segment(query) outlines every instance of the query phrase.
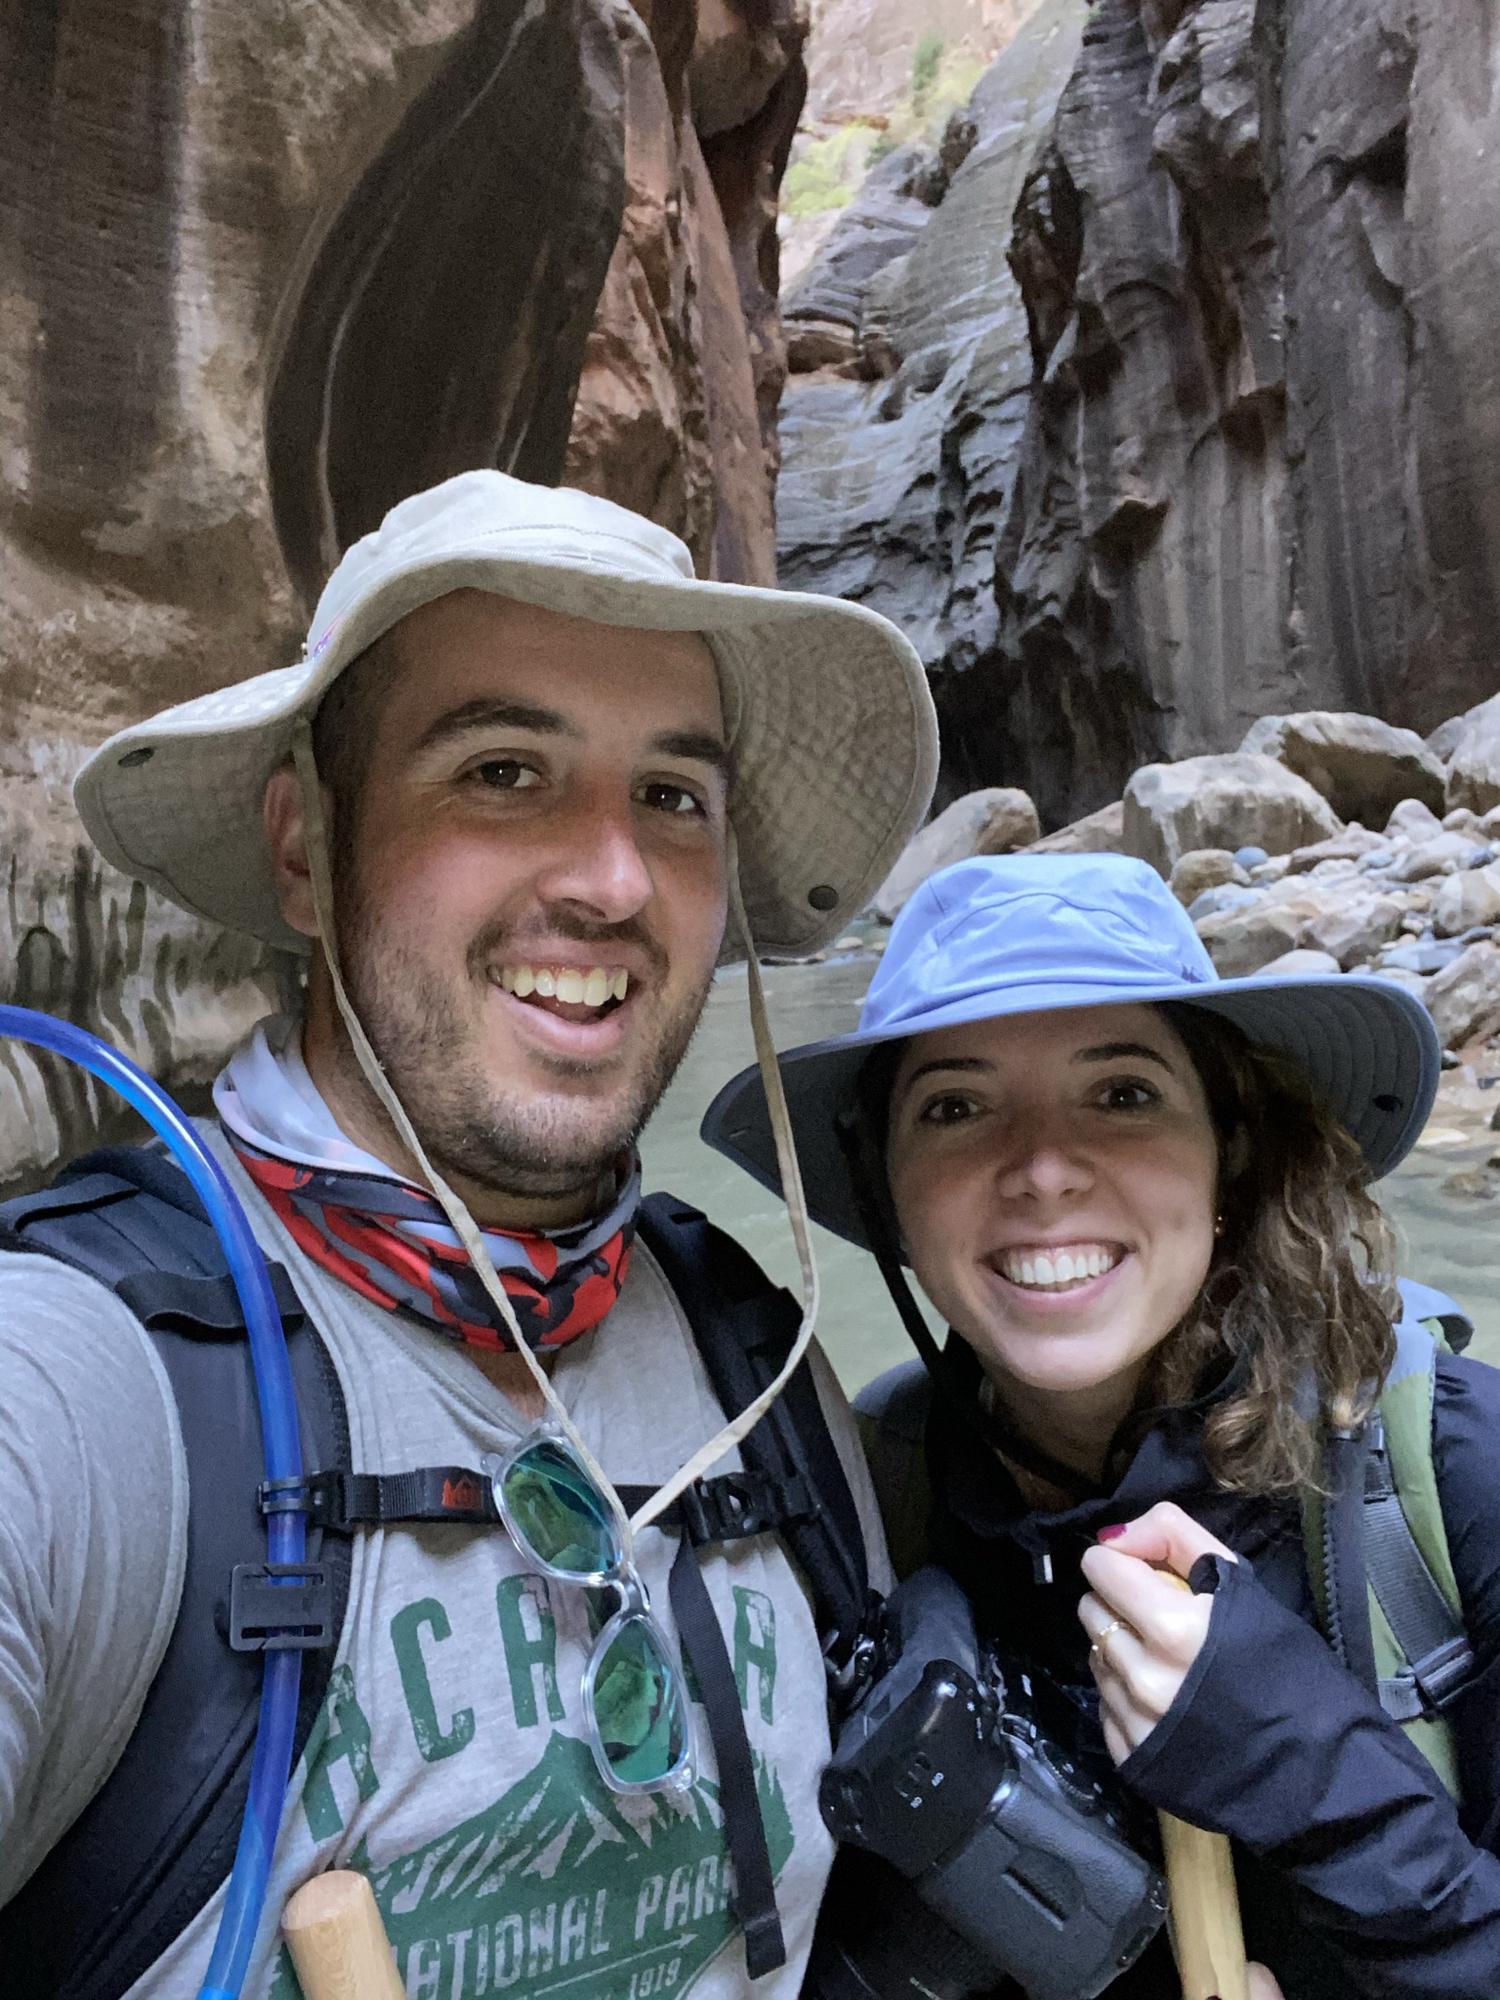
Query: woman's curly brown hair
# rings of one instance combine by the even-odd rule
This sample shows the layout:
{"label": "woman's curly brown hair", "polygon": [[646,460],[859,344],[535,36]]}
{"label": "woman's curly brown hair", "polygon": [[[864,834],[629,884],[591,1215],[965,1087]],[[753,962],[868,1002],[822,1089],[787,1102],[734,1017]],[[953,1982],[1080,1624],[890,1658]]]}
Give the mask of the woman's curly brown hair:
{"label": "woman's curly brown hair", "polygon": [[1219,1139],[1218,1207],[1224,1224],[1208,1275],[1191,1310],[1158,1349],[1143,1389],[1145,1402],[1161,1407],[1186,1403],[1232,1366],[1232,1387],[1205,1412],[1204,1447],[1208,1466],[1221,1487],[1256,1493],[1290,1492],[1318,1482],[1321,1429],[1356,1424],[1371,1407],[1394,1355],[1395,1249],[1391,1228],[1367,1189],[1368,1169],[1355,1143],[1316,1099],[1291,1061],[1252,1044],[1230,1021],[1192,1004],[1163,1003],[1161,1012],[1181,1038],[1202,1081]]}

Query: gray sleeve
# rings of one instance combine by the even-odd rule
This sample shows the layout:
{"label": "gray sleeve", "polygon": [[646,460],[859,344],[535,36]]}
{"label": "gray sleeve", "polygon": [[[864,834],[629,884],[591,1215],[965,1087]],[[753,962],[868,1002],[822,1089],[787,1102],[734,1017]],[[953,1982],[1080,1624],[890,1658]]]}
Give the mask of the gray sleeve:
{"label": "gray sleeve", "polygon": [[170,1384],[140,1325],[99,1282],[45,1257],[9,1255],[0,1261],[0,1904],[12,1896],[103,1783],[125,1745],[165,1648],[182,1590],[188,1505],[187,1471]]}
{"label": "gray sleeve", "polygon": [[885,1594],[895,1584],[880,1513],[870,1473],[860,1444],[852,1410],[831,1366],[815,1338],[809,1350],[810,1363],[821,1406],[853,1496],[865,1538],[870,1586]]}

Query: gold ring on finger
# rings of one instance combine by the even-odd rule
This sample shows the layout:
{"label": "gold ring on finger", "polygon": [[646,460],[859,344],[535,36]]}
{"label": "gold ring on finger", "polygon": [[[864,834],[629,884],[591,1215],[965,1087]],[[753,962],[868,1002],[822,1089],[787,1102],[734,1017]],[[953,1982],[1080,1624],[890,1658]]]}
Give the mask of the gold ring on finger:
{"label": "gold ring on finger", "polygon": [[1107,1653],[1105,1649],[1107,1641],[1112,1634],[1126,1628],[1126,1621],[1118,1617],[1109,1621],[1089,1647],[1090,1658],[1097,1655],[1109,1664]]}

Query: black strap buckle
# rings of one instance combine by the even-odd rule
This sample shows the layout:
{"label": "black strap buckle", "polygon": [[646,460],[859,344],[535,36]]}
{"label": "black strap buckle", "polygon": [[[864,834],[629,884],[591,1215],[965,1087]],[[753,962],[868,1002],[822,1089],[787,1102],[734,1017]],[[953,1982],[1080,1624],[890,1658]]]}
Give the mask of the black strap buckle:
{"label": "black strap buckle", "polygon": [[282,1564],[238,1564],[231,1571],[228,1638],[231,1649],[240,1652],[318,1649],[333,1644],[332,1595],[326,1567],[320,1563]]}
{"label": "black strap buckle", "polygon": [[688,1540],[695,1546],[734,1540],[772,1531],[812,1516],[812,1502],[807,1486],[800,1474],[778,1479],[748,1469],[697,1482],[683,1492],[676,1503]]}
{"label": "black strap buckle", "polygon": [[1459,1634],[1413,1665],[1410,1673],[1429,1709],[1442,1710],[1468,1682],[1474,1665],[1474,1654],[1466,1635]]}

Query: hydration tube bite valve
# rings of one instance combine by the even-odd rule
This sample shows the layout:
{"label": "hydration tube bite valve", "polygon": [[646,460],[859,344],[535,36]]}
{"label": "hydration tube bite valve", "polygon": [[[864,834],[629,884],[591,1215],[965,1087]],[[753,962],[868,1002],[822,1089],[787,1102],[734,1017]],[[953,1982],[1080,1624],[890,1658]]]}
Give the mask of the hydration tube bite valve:
{"label": "hydration tube bite valve", "polygon": [[[244,1315],[257,1394],[267,1481],[298,1480],[303,1470],[294,1390],[284,1336],[265,1261],[237,1195],[187,1117],[160,1086],[120,1053],[86,1031],[40,1012],[0,1005],[0,1035],[48,1050],[83,1068],[116,1091],[149,1123],[185,1172],[221,1242]],[[239,2000],[266,1901],[270,1868],[288,1782],[301,1679],[301,1651],[268,1647],[247,1804],[217,1935],[198,2000]],[[305,1517],[299,1512],[273,1512],[267,1515],[268,1564],[299,1568],[305,1561]]]}

